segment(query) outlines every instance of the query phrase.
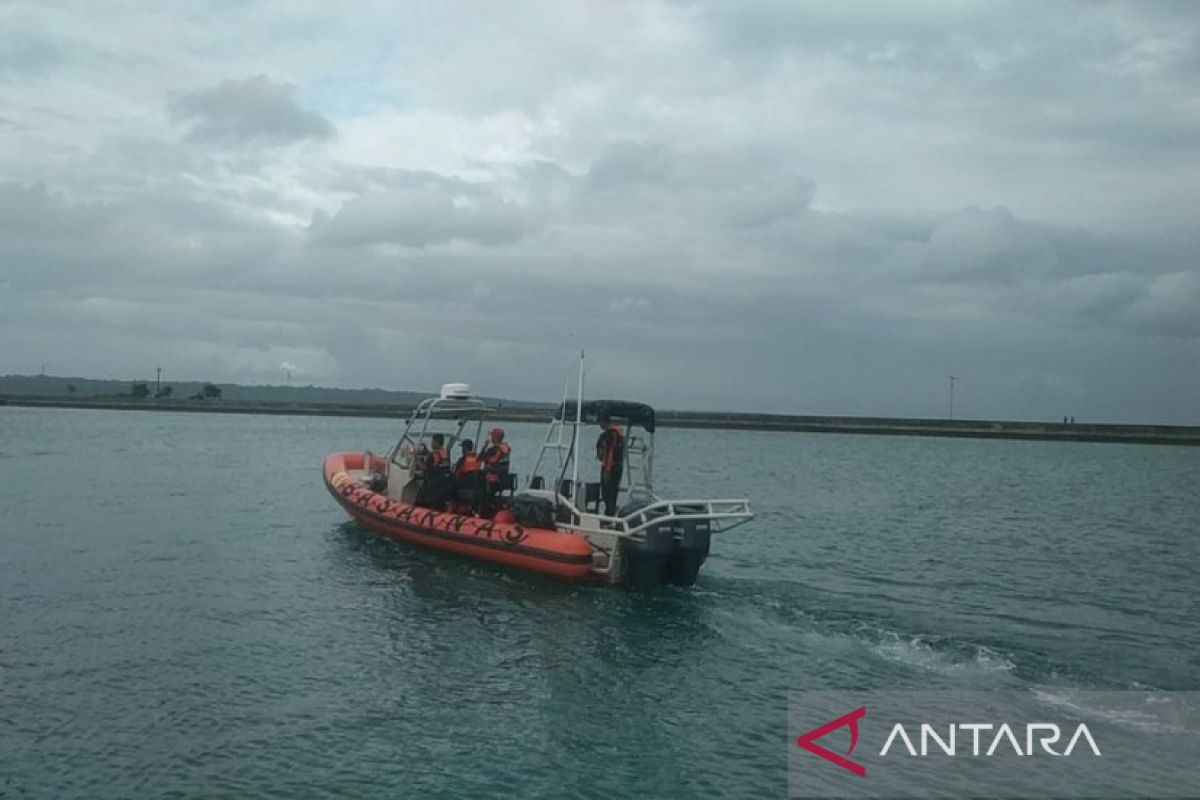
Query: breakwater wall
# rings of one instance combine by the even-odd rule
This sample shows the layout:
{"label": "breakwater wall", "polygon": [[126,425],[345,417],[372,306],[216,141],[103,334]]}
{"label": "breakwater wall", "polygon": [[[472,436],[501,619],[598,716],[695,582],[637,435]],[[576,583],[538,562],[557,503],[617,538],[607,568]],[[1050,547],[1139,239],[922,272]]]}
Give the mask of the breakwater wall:
{"label": "breakwater wall", "polygon": [[[676,411],[659,411],[658,420],[660,427],[731,430],[923,436],[1186,445],[1200,446],[1200,426],[1084,423],[1066,424],[1058,422],[794,415]],[[316,404],[116,398],[73,398],[14,396],[0,397],[0,404],[49,408],[80,408],[129,411],[335,416],[403,419],[411,413],[413,406]],[[549,419],[555,406],[538,407],[500,408],[492,417],[499,421],[542,423]]]}

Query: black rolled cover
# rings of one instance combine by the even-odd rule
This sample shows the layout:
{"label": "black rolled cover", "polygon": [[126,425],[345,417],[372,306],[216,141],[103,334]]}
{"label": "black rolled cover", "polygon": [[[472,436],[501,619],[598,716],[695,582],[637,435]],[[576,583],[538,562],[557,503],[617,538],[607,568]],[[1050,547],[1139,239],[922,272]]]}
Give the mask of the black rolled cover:
{"label": "black rolled cover", "polygon": [[[637,402],[614,400],[595,400],[584,402],[582,406],[582,420],[587,423],[594,423],[605,416],[640,426],[650,433],[655,431],[656,424],[655,410],[647,404]],[[576,415],[576,401],[568,400],[558,409],[555,418],[562,420],[573,420]]]}

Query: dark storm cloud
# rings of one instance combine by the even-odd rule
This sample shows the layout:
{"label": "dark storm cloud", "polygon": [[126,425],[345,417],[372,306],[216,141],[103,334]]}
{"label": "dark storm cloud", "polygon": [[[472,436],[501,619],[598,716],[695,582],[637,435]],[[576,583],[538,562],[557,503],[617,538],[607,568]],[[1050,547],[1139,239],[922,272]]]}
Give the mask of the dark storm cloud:
{"label": "dark storm cloud", "polygon": [[626,214],[633,208],[643,213],[723,226],[747,228],[759,226],[803,212],[813,200],[813,183],[774,159],[746,152],[682,152],[663,143],[624,141],[609,146],[590,166],[580,199],[592,211],[606,214],[614,212]]}
{"label": "dark storm cloud", "polygon": [[962,283],[967,282],[1006,283],[1053,274],[1059,266],[1059,255],[1042,233],[1033,226],[1021,223],[1005,208],[982,209],[968,208],[939,221],[919,240],[900,243],[884,263],[891,273],[889,277],[906,281]]}
{"label": "dark storm cloud", "polygon": [[[445,348],[412,331],[442,331],[455,318],[455,347],[541,348],[570,331],[608,357],[637,341],[636,371],[608,376],[616,385],[652,371],[656,359],[716,359],[739,365],[732,374],[776,362],[841,373],[816,351],[897,350],[901,340],[917,352],[931,347],[928,337],[949,329],[980,342],[1025,326],[1195,338],[1196,276],[1174,269],[1182,261],[1131,264],[1129,259],[1092,260],[1095,253],[1146,254],[1146,242],[1096,243],[1089,234],[1021,220],[1003,208],[964,210],[941,219],[898,222],[815,211],[807,207],[811,183],[771,206],[781,210],[737,240],[736,259],[724,260],[729,226],[738,231],[746,217],[735,186],[785,172],[768,162],[740,177],[727,194],[709,159],[690,158],[665,145],[621,146],[605,152],[578,178],[544,161],[517,171],[531,182],[527,195],[553,196],[542,185],[546,179],[559,186],[557,203],[536,215],[555,222],[547,229],[531,230],[522,217],[483,219],[478,209],[506,208],[499,185],[470,183],[437,174],[384,172],[371,178],[334,216],[315,218],[307,238],[290,236],[190,194],[186,181],[111,207],[71,203],[38,187],[4,187],[4,206],[31,215],[17,226],[91,230],[89,241],[73,248],[58,242],[60,270],[44,274],[34,284],[65,293],[59,302],[79,304],[72,316],[130,335],[150,335],[170,318],[179,326],[169,335],[199,347],[242,345],[241,360],[270,359],[281,344],[308,350],[319,364],[332,357],[351,375],[369,351],[346,347],[337,320],[359,328],[372,319],[381,355],[397,324],[434,352]],[[170,284],[213,293],[207,311],[167,288]],[[685,367],[672,384],[700,390],[702,382]],[[311,305],[328,324],[312,328],[310,312],[289,313]],[[677,230],[690,230],[689,252],[678,252]],[[402,244],[408,252],[362,250],[377,244]],[[722,153],[726,163],[746,163],[746,155]],[[117,225],[121,218],[142,220],[138,230]],[[473,243],[475,250],[444,249],[457,242]],[[161,314],[165,297],[181,311]],[[801,397],[826,398],[809,387]],[[633,213],[615,213],[618,199]]]}
{"label": "dark storm cloud", "polygon": [[49,236],[73,239],[92,237],[112,221],[112,210],[100,203],[73,203],[40,184],[26,185],[15,183],[0,183],[0,232],[22,238],[45,237]]}
{"label": "dark storm cloud", "polygon": [[1200,272],[1190,271],[1159,275],[1124,312],[1124,317],[1136,330],[1159,336],[1188,339],[1194,342],[1200,338]]}
{"label": "dark storm cloud", "polygon": [[318,113],[302,108],[297,99],[298,89],[292,84],[271,82],[265,74],[243,80],[226,80],[214,87],[182,94],[169,100],[168,109],[174,121],[193,124],[187,137],[197,141],[220,143],[242,143],[256,140],[286,142],[308,139],[328,139],[334,135],[334,126]]}
{"label": "dark storm cloud", "polygon": [[[728,227],[741,225],[746,217],[734,183],[715,178],[700,159],[680,175],[679,163],[693,163],[666,145],[620,145],[601,154],[586,173],[576,178],[543,163],[521,173],[550,175],[562,191],[554,208],[539,208],[539,217],[555,222],[543,231],[527,231],[529,248],[490,248],[472,253],[430,250],[419,257],[380,251],[338,268],[338,290],[351,297],[374,286],[394,292],[398,302],[484,302],[513,327],[541,336],[527,320],[584,328],[599,341],[630,336],[633,340],[662,343],[676,336],[693,343],[712,339],[691,323],[701,319],[724,339],[780,343],[795,332],[795,319],[831,325],[837,316],[867,328],[910,321],[948,325],[948,317],[970,314],[999,326],[1045,317],[1064,328],[1113,328],[1170,335],[1187,333],[1177,320],[1178,308],[1155,300],[1161,280],[1175,280],[1182,262],[1136,261],[1150,251],[1151,240],[1118,240],[1022,220],[1003,208],[969,208],[937,220],[897,222],[814,211],[806,207],[811,184],[771,207],[782,210],[740,239],[730,254]],[[348,201],[336,217],[313,222],[314,243],[352,245],[390,242],[418,248],[451,241],[457,220],[446,199],[462,186],[427,175],[406,177],[423,184],[419,199],[437,198],[432,216],[428,204],[395,204],[393,194],[370,194]],[[768,164],[739,176],[740,183],[785,172]],[[316,266],[316,282],[295,290],[320,293],[322,269]],[[486,187],[471,186],[474,196],[491,197]],[[690,232],[687,244],[677,239],[679,229]],[[743,157],[728,153],[722,157],[735,163]],[[737,320],[722,332],[720,320]],[[708,227],[696,229],[697,214]]]}

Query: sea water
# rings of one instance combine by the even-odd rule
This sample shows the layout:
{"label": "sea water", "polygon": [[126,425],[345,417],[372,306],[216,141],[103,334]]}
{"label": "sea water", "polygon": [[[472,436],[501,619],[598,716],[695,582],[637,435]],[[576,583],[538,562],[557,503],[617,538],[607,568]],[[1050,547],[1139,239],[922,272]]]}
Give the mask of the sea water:
{"label": "sea water", "polygon": [[[0,408],[0,797],[392,797],[396,796],[693,797],[783,796],[787,789],[787,692],[822,689],[989,690],[1200,689],[1199,512],[1200,450],[1180,447],[893,437],[660,430],[656,469],[663,494],[750,499],[756,520],[719,538],[695,588],[648,592],[568,585],[373,537],[350,523],[322,486],[320,461],[329,450],[387,449],[400,427],[388,420]],[[508,425],[517,472],[526,472],[543,432],[536,426]]]}

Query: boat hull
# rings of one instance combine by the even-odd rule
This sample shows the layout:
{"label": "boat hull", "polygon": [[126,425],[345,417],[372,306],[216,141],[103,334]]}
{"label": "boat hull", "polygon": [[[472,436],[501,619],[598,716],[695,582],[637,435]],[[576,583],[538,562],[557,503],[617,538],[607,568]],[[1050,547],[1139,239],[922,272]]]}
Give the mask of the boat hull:
{"label": "boat hull", "polygon": [[331,453],[325,460],[323,469],[325,485],[331,494],[356,523],[373,533],[409,543],[567,580],[591,581],[592,547],[582,535],[547,529],[526,527],[518,524],[498,523],[488,519],[425,508],[389,498],[351,476],[350,472],[366,469],[364,453]]}

